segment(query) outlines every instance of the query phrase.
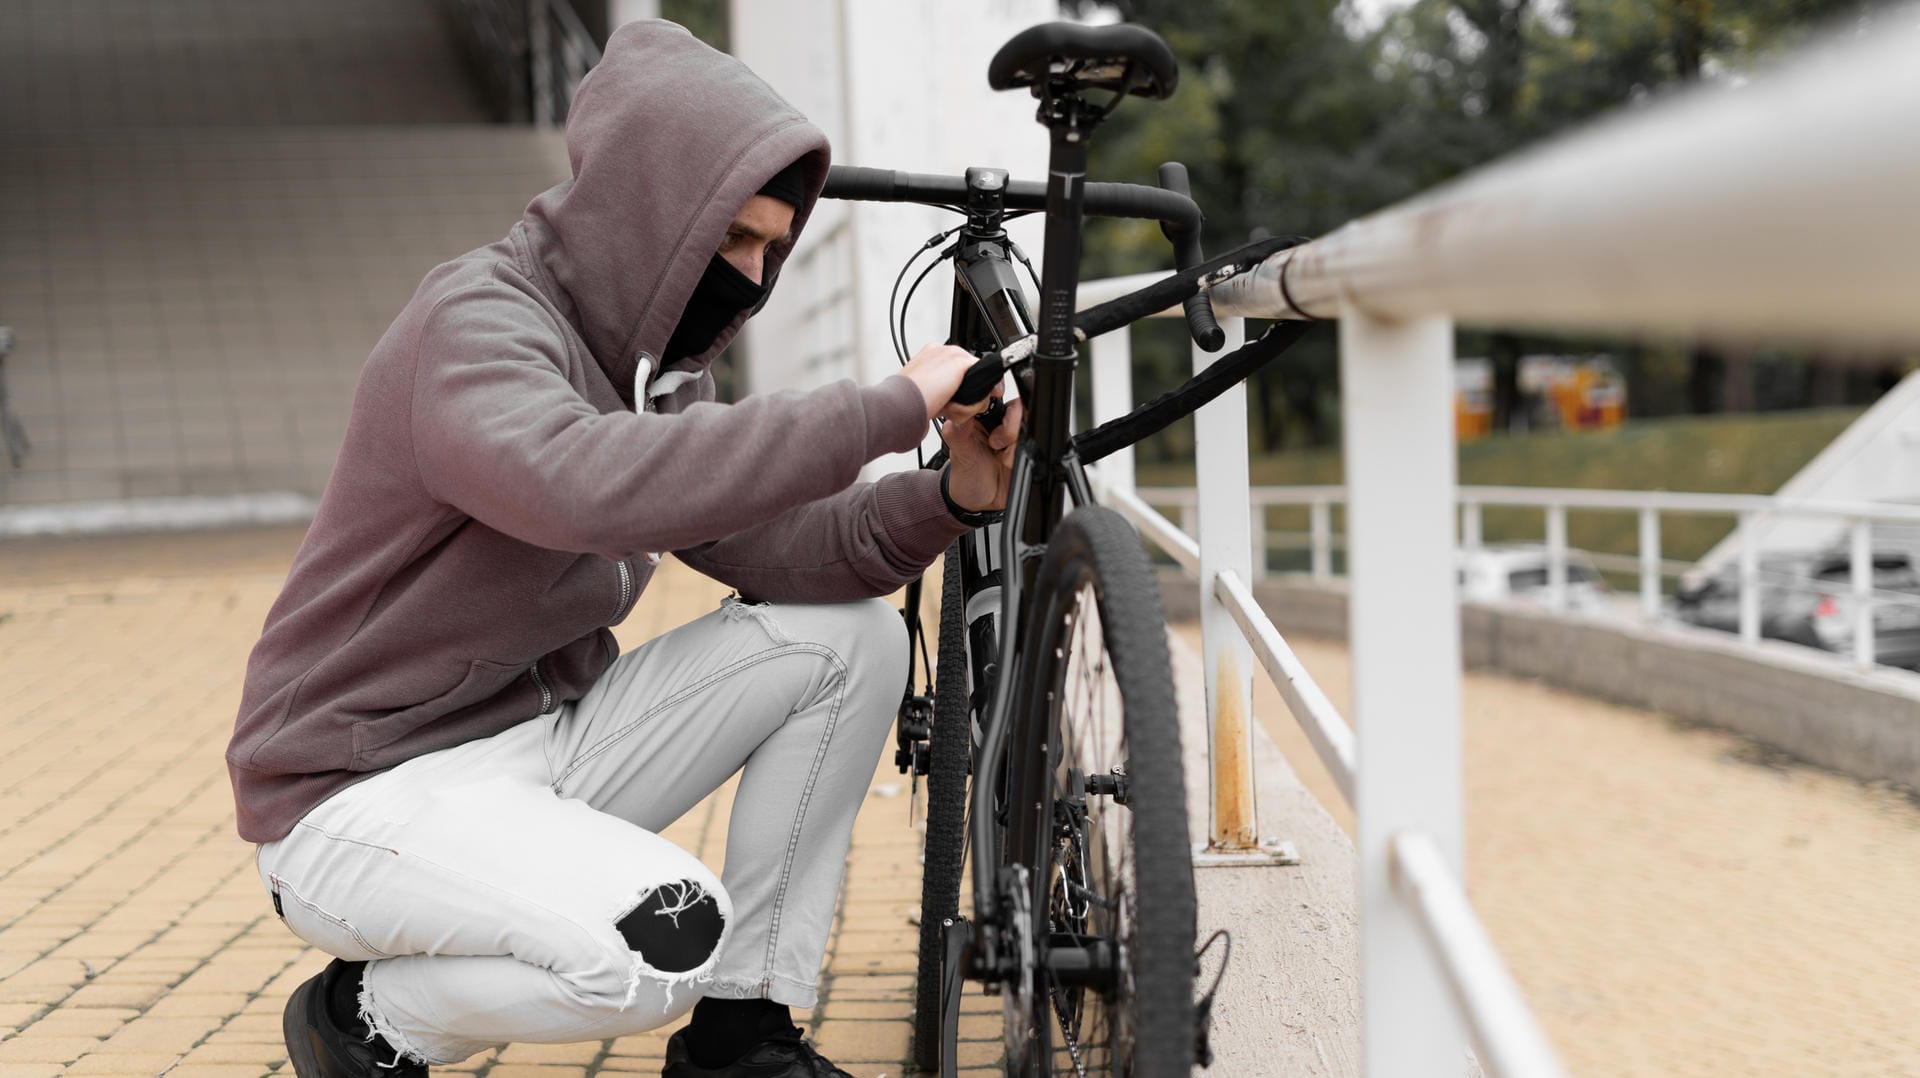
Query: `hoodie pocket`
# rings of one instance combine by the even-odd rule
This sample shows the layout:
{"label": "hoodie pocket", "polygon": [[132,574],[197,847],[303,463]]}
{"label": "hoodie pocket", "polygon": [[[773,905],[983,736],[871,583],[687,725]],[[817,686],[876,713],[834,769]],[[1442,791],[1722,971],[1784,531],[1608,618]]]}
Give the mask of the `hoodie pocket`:
{"label": "hoodie pocket", "polygon": [[525,666],[473,659],[459,684],[436,698],[375,718],[354,723],[352,731],[355,766],[385,766],[371,757],[430,723],[455,712],[491,699],[525,672]]}

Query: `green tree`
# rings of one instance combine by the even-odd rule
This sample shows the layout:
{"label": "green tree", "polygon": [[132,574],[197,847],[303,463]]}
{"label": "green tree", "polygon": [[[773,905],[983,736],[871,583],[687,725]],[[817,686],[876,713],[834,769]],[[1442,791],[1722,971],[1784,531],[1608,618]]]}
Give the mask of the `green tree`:
{"label": "green tree", "polygon": [[[1217,253],[1264,231],[1318,234],[1602,113],[1642,104],[1682,84],[1741,76],[1827,21],[1850,18],[1867,33],[1885,9],[1856,0],[1417,0],[1369,31],[1349,24],[1336,0],[1121,0],[1108,4],[1069,0],[1068,9],[1109,8],[1164,35],[1182,64],[1182,86],[1168,103],[1127,103],[1094,140],[1095,177],[1150,182],[1159,161],[1176,158],[1189,164],[1196,198],[1208,215],[1208,250]],[[1506,420],[1516,403],[1518,358],[1527,350],[1611,350],[1627,369],[1633,415],[1721,407],[1729,380],[1746,380],[1747,359],[1731,369],[1716,353],[1661,344],[1462,332],[1462,354],[1488,354],[1495,362],[1497,419]],[[1335,375],[1330,335],[1312,335],[1252,383],[1256,436],[1264,448],[1331,442]],[[1152,226],[1106,226],[1091,231],[1085,270],[1091,276],[1165,266],[1166,246]],[[1184,346],[1157,327],[1136,341],[1144,393],[1165,389],[1187,373]],[[1732,397],[1785,403],[1795,383],[1829,396],[1790,353],[1753,359],[1774,368]]]}
{"label": "green tree", "polygon": [[[1417,190],[1379,151],[1379,123],[1391,110],[1394,88],[1373,76],[1368,43],[1344,32],[1336,0],[1226,0],[1205,6],[1172,0],[1129,0],[1118,5],[1121,15],[1161,32],[1182,63],[1181,87],[1167,103],[1128,102],[1095,138],[1092,167],[1097,178],[1150,182],[1160,161],[1181,160],[1189,166],[1195,198],[1207,214],[1207,248],[1212,254],[1274,232],[1317,234]],[[1325,444],[1338,434],[1328,418],[1336,387],[1330,333],[1311,335],[1249,386],[1256,411],[1255,435],[1268,450],[1287,443]],[[1144,225],[1100,227],[1090,233],[1085,273],[1092,276],[1165,267],[1168,248],[1155,227]],[[1144,395],[1170,386],[1188,374],[1187,349],[1172,333],[1155,328],[1137,341]]]}

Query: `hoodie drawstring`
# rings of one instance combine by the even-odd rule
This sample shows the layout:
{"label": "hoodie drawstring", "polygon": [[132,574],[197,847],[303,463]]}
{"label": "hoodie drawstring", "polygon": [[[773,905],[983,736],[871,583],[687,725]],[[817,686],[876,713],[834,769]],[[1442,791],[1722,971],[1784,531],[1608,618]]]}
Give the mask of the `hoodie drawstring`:
{"label": "hoodie drawstring", "polygon": [[672,393],[688,382],[698,377],[698,372],[686,371],[669,371],[663,373],[648,386],[647,380],[652,368],[652,357],[642,352],[637,359],[633,397],[639,410],[646,411],[646,402]]}

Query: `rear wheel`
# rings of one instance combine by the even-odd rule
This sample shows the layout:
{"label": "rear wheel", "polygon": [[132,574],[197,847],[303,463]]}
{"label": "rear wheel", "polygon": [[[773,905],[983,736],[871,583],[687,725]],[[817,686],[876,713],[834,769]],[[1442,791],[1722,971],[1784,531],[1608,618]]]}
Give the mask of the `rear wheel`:
{"label": "rear wheel", "polygon": [[1030,902],[1035,973],[1029,982],[1010,988],[1008,1071],[1025,1074],[1187,1076],[1193,1063],[1195,1022],[1193,999],[1195,903],[1175,700],[1157,584],[1136,533],[1116,512],[1087,506],[1069,515],[1054,532],[1037,578],[1024,650],[1037,664],[1023,682],[1021,718],[1044,723],[1013,740],[1038,781],[1014,782],[1017,802],[1040,807],[1019,847],[1033,851]]}

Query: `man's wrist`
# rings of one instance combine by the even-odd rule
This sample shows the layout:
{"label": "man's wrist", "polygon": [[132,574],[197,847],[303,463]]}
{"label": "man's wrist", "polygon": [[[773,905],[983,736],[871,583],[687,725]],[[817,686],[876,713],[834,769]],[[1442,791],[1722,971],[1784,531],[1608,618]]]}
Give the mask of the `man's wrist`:
{"label": "man's wrist", "polygon": [[1002,510],[971,510],[961,506],[953,499],[948,484],[952,473],[951,463],[942,469],[940,481],[940,493],[949,514],[962,523],[975,528],[996,522],[1004,515]]}

